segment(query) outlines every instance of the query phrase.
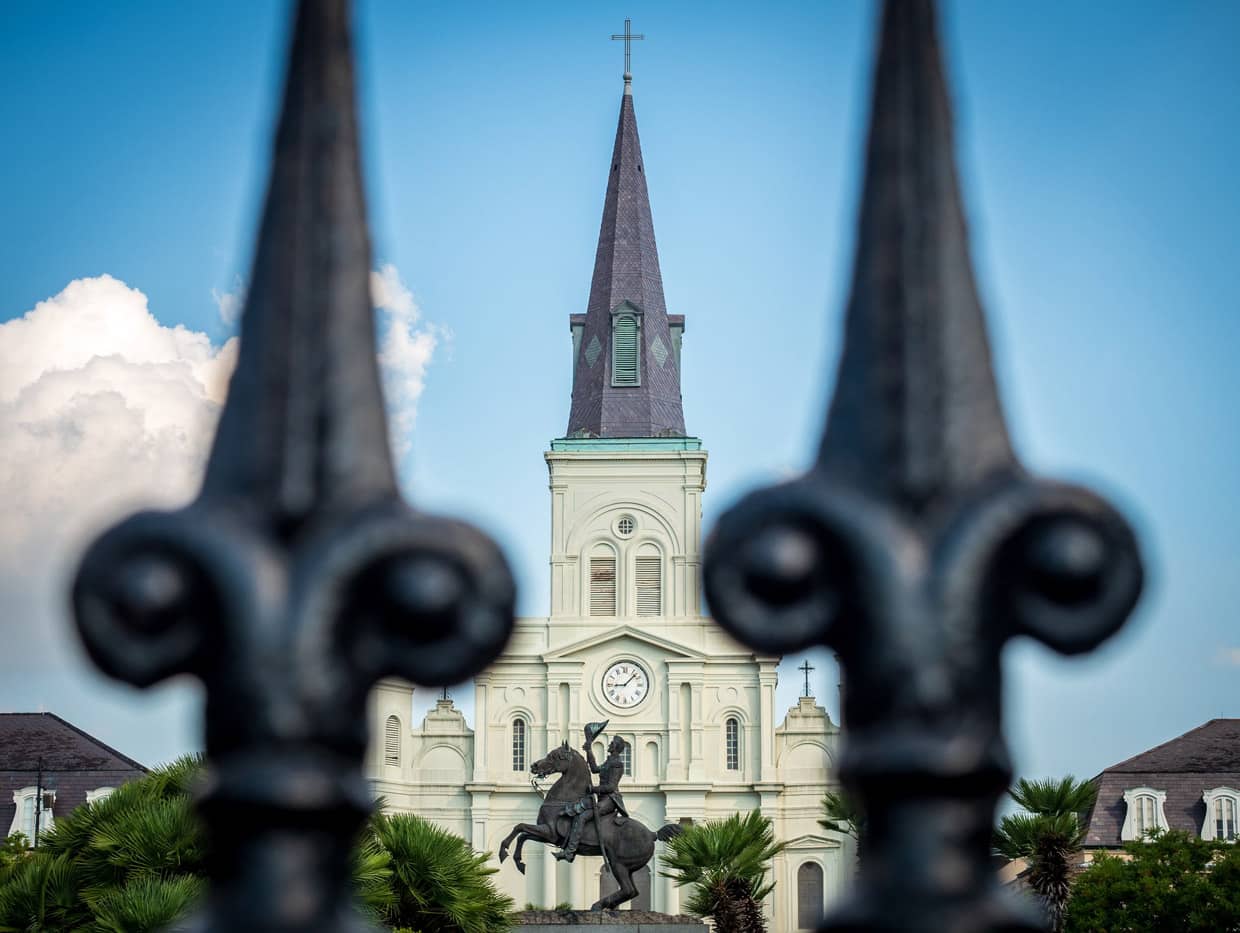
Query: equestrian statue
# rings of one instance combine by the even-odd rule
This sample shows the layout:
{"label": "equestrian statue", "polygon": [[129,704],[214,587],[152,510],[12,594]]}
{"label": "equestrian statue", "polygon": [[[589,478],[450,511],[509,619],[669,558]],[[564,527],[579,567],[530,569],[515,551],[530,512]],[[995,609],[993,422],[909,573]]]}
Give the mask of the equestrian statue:
{"label": "equestrian statue", "polygon": [[[502,843],[497,854],[501,863],[507,858],[509,846],[515,838],[514,865],[523,873],[522,847],[527,840],[560,847],[555,857],[570,862],[578,855],[601,855],[620,889],[593,903],[591,910],[613,909],[637,896],[638,892],[632,876],[652,859],[655,840],[666,841],[680,834],[681,826],[667,823],[655,833],[628,814],[618,787],[624,772],[625,739],[615,736],[608,745],[608,755],[601,766],[596,763],[592,744],[608,725],[608,720],[585,725],[584,757],[565,742],[530,767],[536,781],[558,772],[561,776],[546,793],[536,823],[518,823]],[[592,781],[593,774],[600,775],[597,786]]]}

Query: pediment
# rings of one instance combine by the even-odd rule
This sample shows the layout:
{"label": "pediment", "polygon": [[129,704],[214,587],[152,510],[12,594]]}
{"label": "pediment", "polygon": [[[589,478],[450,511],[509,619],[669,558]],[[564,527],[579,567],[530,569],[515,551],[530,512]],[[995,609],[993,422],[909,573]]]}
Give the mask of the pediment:
{"label": "pediment", "polygon": [[841,844],[838,838],[831,838],[820,834],[812,833],[800,836],[788,841],[785,847],[788,850],[801,850],[831,848],[840,848]]}
{"label": "pediment", "polygon": [[544,661],[567,660],[600,646],[628,639],[649,645],[671,656],[688,660],[699,660],[707,657],[704,653],[669,640],[638,629],[630,625],[623,625],[548,652],[542,656]]}

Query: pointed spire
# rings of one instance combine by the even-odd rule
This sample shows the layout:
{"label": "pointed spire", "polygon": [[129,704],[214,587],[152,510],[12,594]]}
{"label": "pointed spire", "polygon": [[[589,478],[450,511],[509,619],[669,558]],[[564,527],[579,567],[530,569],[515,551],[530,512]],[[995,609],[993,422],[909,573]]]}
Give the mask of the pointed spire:
{"label": "pointed spire", "polygon": [[914,512],[930,499],[974,486],[990,472],[1018,469],[1005,426],[993,374],[984,318],[973,274],[955,162],[951,112],[930,0],[895,0],[886,4],[876,74],[854,273],[836,387],[819,458],[819,465],[850,483],[896,501]]}
{"label": "pointed spire", "polygon": [[204,491],[266,502],[282,524],[296,525],[317,507],[324,509],[396,494],[375,355],[373,312],[369,292],[370,253],[358,150],[356,106],[348,8],[346,0],[308,0],[299,5],[272,169],[241,330],[240,357],[210,458]]}
{"label": "pointed spire", "polygon": [[[665,305],[648,192],[629,78],[626,74],[588,305],[576,349],[572,406],[567,434],[571,436],[628,437],[684,436],[685,431],[681,401],[679,366],[679,334],[674,340]],[[628,309],[637,321],[637,385],[613,385],[613,318]],[[676,329],[683,328],[683,318],[676,320]]]}

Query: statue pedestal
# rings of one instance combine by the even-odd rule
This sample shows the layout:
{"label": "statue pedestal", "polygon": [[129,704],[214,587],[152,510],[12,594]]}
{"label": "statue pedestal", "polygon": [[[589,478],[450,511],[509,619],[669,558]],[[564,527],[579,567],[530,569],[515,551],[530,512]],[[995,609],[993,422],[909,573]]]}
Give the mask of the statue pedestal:
{"label": "statue pedestal", "polygon": [[577,910],[556,911],[552,910],[527,910],[516,913],[515,927],[519,933],[568,933],[579,930],[588,933],[706,933],[708,926],[698,918],[685,915],[673,916],[652,911],[632,910],[611,910],[599,911]]}

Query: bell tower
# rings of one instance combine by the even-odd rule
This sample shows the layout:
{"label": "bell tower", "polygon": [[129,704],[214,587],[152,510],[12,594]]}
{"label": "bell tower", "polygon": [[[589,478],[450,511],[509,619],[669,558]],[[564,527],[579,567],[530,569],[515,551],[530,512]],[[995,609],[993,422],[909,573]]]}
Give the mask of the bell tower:
{"label": "bell tower", "polygon": [[689,618],[700,615],[699,583],[701,495],[704,490],[706,457],[699,439],[686,435],[681,398],[680,366],[684,316],[667,314],[630,77],[627,70],[586,313],[569,315],[573,357],[573,392],[567,431],[545,455],[550,473],[552,517],[551,566],[551,618]]}

